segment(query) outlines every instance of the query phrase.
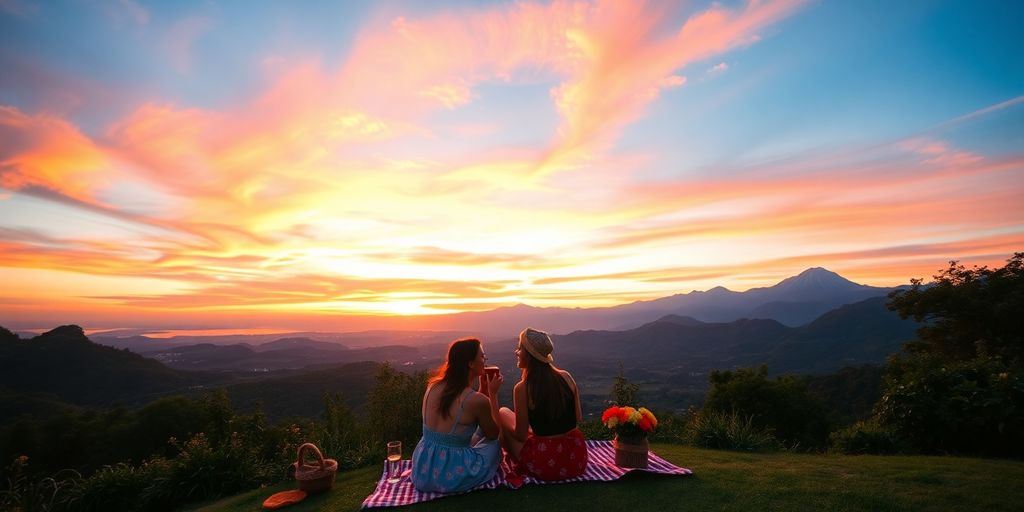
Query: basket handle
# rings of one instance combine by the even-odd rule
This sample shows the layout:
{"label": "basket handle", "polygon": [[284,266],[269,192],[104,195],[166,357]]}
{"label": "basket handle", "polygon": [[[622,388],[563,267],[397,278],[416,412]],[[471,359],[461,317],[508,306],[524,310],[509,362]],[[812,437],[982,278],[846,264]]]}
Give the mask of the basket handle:
{"label": "basket handle", "polygon": [[322,454],[316,445],[312,443],[305,443],[300,445],[297,451],[297,456],[296,469],[304,464],[303,455],[305,450],[311,450],[317,459],[321,470],[326,470],[326,466],[324,458]]}

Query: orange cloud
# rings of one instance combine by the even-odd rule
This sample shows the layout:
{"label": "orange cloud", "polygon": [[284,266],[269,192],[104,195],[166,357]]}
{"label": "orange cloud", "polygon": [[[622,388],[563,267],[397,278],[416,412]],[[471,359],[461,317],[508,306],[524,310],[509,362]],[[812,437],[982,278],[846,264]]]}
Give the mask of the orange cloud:
{"label": "orange cloud", "polygon": [[0,106],[0,187],[16,190],[34,186],[61,191],[72,197],[83,200],[91,200],[96,190],[108,183],[104,169],[109,163],[103,152],[94,145],[91,140],[70,123],[62,119],[45,115],[30,116],[13,107]]}

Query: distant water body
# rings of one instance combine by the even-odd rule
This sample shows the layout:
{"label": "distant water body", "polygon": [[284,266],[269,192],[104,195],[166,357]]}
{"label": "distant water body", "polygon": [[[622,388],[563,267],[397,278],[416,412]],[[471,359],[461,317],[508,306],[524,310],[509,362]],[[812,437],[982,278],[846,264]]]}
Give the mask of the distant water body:
{"label": "distant water body", "polygon": [[170,338],[176,336],[204,336],[249,335],[268,335],[294,333],[295,329],[289,330],[281,329],[259,328],[247,328],[235,329],[228,328],[226,329],[183,329],[157,330],[141,332],[141,335],[151,338]]}
{"label": "distant water body", "polygon": [[[151,330],[134,328],[104,328],[98,329],[84,328],[85,334],[89,336],[96,335],[104,335],[120,337],[126,337],[139,335],[155,339],[164,339],[179,336],[220,336],[243,335],[271,335],[293,333],[297,332],[296,330],[264,328],[232,328],[210,329],[155,329]],[[41,334],[51,329],[27,329],[20,332],[30,332],[36,334]]]}

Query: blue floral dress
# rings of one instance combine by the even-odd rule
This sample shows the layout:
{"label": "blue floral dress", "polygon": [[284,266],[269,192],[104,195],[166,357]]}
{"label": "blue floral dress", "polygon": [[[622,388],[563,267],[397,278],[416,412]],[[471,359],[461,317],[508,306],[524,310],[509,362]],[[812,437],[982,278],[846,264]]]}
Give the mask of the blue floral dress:
{"label": "blue floral dress", "polygon": [[422,437],[415,449],[412,458],[413,470],[410,476],[414,487],[421,492],[433,492],[450,493],[466,491],[491,480],[495,474],[501,457],[501,448],[499,439],[490,440],[483,438],[474,445],[470,445],[472,437],[479,424],[459,425],[465,400],[472,390],[468,390],[462,396],[457,416],[450,432],[441,433],[430,430],[424,421],[422,428]]}

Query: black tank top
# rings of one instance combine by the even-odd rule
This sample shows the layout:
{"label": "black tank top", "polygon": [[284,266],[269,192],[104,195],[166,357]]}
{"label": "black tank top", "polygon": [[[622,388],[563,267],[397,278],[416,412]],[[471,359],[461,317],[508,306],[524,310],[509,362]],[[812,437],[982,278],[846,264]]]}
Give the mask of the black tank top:
{"label": "black tank top", "polygon": [[558,417],[547,417],[542,411],[531,409],[529,412],[529,423],[534,435],[543,436],[551,436],[564,434],[577,427],[575,404],[571,388],[564,378],[560,375],[559,380],[570,400],[567,401],[566,406],[562,412]]}

